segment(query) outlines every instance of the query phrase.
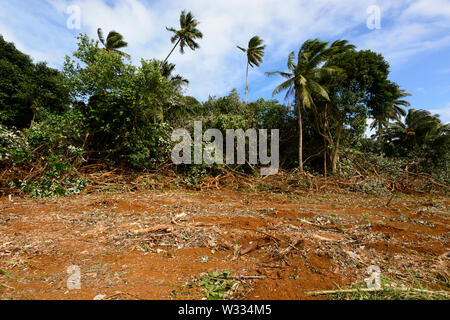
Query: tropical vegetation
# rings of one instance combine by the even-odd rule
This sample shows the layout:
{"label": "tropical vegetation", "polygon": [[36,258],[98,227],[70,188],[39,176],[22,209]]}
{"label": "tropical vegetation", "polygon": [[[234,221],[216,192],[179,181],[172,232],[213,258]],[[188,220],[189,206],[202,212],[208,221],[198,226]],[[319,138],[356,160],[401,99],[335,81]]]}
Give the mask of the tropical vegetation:
{"label": "tropical vegetation", "polygon": [[[5,172],[0,183],[1,193],[17,192],[38,197],[81,192],[86,182],[78,172],[78,168],[100,164],[136,172],[156,170],[169,163],[173,144],[170,138],[172,130],[182,127],[192,131],[194,121],[203,120],[203,129],[280,129],[281,169],[308,174],[339,177],[366,170],[375,163],[389,171],[422,173],[448,186],[450,155],[450,127],[428,111],[410,107],[407,91],[389,79],[389,64],[382,55],[369,50],[359,50],[347,41],[324,42],[318,39],[307,40],[287,56],[286,70],[266,73],[270,76],[279,76],[284,79],[274,90],[274,95],[285,93],[285,101],[259,99],[248,102],[248,76],[250,67],[262,67],[267,47],[259,36],[251,38],[246,48],[238,47],[246,56],[247,75],[244,100],[235,89],[223,97],[212,96],[202,102],[184,92],[190,81],[175,73],[176,65],[167,61],[176,48],[183,54],[186,48],[197,50],[204,35],[198,28],[199,24],[191,12],[183,11],[180,16],[180,29],[166,28],[174,34],[170,40],[174,46],[165,60],[143,59],[135,66],[123,50],[129,45],[120,33],[112,30],[105,39],[102,29],[98,28],[98,41],[80,33],[76,51],[67,56],[62,70],[51,69],[44,63],[34,63],[30,58],[0,36],[0,168]],[[206,165],[199,166],[171,166],[178,174],[199,177],[216,174],[219,165]],[[247,164],[233,166],[233,171],[254,174],[256,168]],[[374,136],[366,137],[371,128]]]}

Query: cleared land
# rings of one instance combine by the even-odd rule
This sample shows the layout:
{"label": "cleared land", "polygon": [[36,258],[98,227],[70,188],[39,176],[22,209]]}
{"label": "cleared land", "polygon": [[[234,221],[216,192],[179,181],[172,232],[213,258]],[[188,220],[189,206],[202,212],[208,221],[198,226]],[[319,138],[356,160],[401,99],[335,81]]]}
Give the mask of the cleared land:
{"label": "cleared land", "polygon": [[[104,299],[202,299],[206,297],[205,288],[198,286],[199,280],[206,273],[229,271],[234,285],[226,297],[241,299],[319,299],[327,296],[312,297],[306,292],[346,288],[365,281],[367,268],[372,265],[380,266],[384,278],[400,283],[413,281],[429,289],[449,292],[450,232],[449,197],[396,196],[387,207],[389,197],[371,196],[361,193],[340,192],[248,193],[223,190],[196,192],[178,190],[174,191],[146,191],[106,194],[96,193],[65,198],[34,200],[16,198],[0,200],[0,269],[16,279],[0,274],[0,299],[92,299],[102,293]],[[80,266],[82,290],[67,290],[67,268],[72,265]]]}

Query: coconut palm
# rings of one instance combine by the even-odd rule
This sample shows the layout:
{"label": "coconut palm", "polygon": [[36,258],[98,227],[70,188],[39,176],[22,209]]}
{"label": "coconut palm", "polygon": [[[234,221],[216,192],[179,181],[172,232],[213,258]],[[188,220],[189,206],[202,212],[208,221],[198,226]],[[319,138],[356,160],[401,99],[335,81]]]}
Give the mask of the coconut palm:
{"label": "coconut palm", "polygon": [[[180,91],[183,85],[188,85],[189,81],[180,75],[175,75],[173,74],[175,70],[176,65],[168,62],[164,62],[160,64],[161,71],[161,75],[167,79],[172,85],[176,92]],[[161,122],[164,122],[165,117],[164,116],[164,110],[169,106],[165,105],[161,105],[159,110],[154,110],[154,118],[155,124],[158,120],[158,116]]]}
{"label": "coconut palm", "polygon": [[237,48],[247,54],[247,61],[246,82],[245,97],[245,101],[247,104],[248,90],[248,83],[249,67],[255,67],[253,66],[259,67],[263,60],[264,55],[266,46],[262,44],[265,41],[257,36],[250,39],[247,49],[237,46]]}
{"label": "coconut palm", "polygon": [[385,83],[386,87],[380,95],[382,101],[380,101],[378,107],[377,105],[373,111],[374,120],[372,123],[370,128],[373,130],[377,130],[378,141],[382,142],[383,137],[384,129],[388,127],[391,120],[400,121],[401,117],[407,116],[404,107],[409,107],[411,103],[402,99],[412,95],[401,88],[396,84],[389,81]]}
{"label": "coconut palm", "polygon": [[196,39],[203,39],[203,34],[197,28],[199,23],[194,17],[191,12],[186,13],[184,9],[180,16],[180,31],[173,28],[166,27],[167,30],[174,33],[174,35],[171,39],[171,43],[175,44],[173,48],[167,57],[163,62],[167,62],[167,61],[177,46],[180,45],[180,53],[184,55],[185,47],[189,47],[192,51],[201,47],[196,41]]}
{"label": "coconut palm", "polygon": [[326,89],[319,83],[324,75],[333,73],[338,71],[338,68],[324,65],[333,55],[339,53],[345,48],[350,47],[346,41],[338,41],[329,46],[330,42],[323,42],[317,39],[312,40],[307,40],[300,49],[296,59],[295,51],[289,55],[287,64],[288,72],[284,72],[278,71],[265,73],[270,76],[275,75],[279,75],[287,79],[274,90],[273,95],[286,91],[286,101],[294,97],[298,115],[299,137],[299,167],[300,173],[303,173],[303,133],[302,108],[310,108],[314,106],[314,96],[320,96],[328,101],[330,100]]}
{"label": "coconut palm", "polygon": [[439,115],[432,115],[429,111],[410,109],[404,121],[398,120],[390,125],[386,133],[386,138],[390,141],[396,141],[411,150],[416,146],[423,146],[430,137],[432,135],[439,131],[439,129],[443,126],[439,117]]}
{"label": "coconut palm", "polygon": [[163,76],[167,79],[173,84],[178,87],[189,84],[189,80],[188,80],[184,78],[180,75],[173,75],[176,65],[171,63],[165,62],[166,63],[162,63],[161,67],[162,71],[161,71]]}
{"label": "coconut palm", "polygon": [[97,32],[100,42],[103,44],[104,48],[103,50],[109,52],[113,52],[118,53],[118,54],[127,58],[131,57],[126,53],[120,50],[118,50],[128,46],[128,43],[123,40],[123,36],[119,33],[115,31],[110,31],[105,41],[105,38],[103,32],[101,28],[98,28]]}

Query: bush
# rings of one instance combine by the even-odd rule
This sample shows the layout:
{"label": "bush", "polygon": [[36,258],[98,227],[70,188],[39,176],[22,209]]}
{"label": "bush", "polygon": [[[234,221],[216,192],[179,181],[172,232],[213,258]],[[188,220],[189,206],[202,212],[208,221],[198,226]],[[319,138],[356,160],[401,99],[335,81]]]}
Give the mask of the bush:
{"label": "bush", "polygon": [[123,147],[120,153],[121,155],[121,159],[130,165],[131,167],[141,169],[149,169],[160,163],[162,163],[167,160],[170,156],[172,148],[171,136],[172,128],[167,124],[148,124],[147,126],[135,129],[135,132],[123,143]]}
{"label": "bush", "polygon": [[13,183],[9,186],[32,198],[43,198],[59,196],[64,196],[78,194],[82,192],[87,182],[82,178],[78,176],[75,169],[71,167],[70,163],[57,157],[52,156],[47,159],[46,168],[43,173],[34,179],[20,180],[15,184]]}
{"label": "bush", "polygon": [[168,132],[170,128],[164,124],[166,110],[178,100],[180,87],[163,75],[160,61],[156,60],[141,61],[141,65],[137,67],[125,61],[118,55],[113,52],[106,52],[100,49],[95,41],[91,40],[85,35],[80,35],[78,49],[73,55],[73,59],[67,56],[64,68],[64,72],[72,86],[71,96],[73,97],[75,109],[85,117],[89,138],[86,142],[86,149],[90,150],[95,161],[105,161],[114,165],[122,164],[133,167],[146,168],[165,160],[168,154]]}
{"label": "bush", "polygon": [[[70,111],[62,115],[47,114],[44,120],[39,123],[34,123],[30,129],[25,129],[21,132],[15,132],[0,125],[0,156],[3,166],[8,170],[8,188],[20,193],[36,198],[76,194],[82,191],[85,185],[84,179],[80,178],[75,168],[82,163],[84,151],[82,147],[83,139],[83,117],[75,111]],[[9,171],[8,167],[15,169]]]}
{"label": "bush", "polygon": [[47,114],[41,123],[36,123],[29,129],[25,129],[24,132],[28,140],[31,149],[41,154],[60,155],[78,164],[83,154],[83,144],[86,137],[87,131],[84,123],[85,119],[81,113],[72,110],[61,115]]}
{"label": "bush", "polygon": [[13,129],[9,129],[6,127],[0,124],[0,165],[5,166],[8,164],[22,162],[28,162],[30,153],[29,150],[30,149],[28,141],[25,135],[21,131],[17,131]]}

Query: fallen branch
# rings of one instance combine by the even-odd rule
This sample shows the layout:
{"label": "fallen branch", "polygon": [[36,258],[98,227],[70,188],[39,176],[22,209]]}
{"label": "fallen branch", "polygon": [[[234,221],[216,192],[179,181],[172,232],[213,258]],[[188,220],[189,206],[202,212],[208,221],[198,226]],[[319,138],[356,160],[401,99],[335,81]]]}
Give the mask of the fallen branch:
{"label": "fallen branch", "polygon": [[234,277],[230,277],[230,279],[239,280],[263,280],[268,278],[265,276],[232,276]]}
{"label": "fallen branch", "polygon": [[262,234],[267,236],[268,237],[272,238],[274,240],[279,243],[282,242],[287,242],[285,241],[284,241],[272,235],[265,232],[254,229],[250,229],[241,227],[238,227],[243,230],[250,231]]}
{"label": "fallen branch", "polygon": [[410,292],[430,294],[437,295],[442,295],[446,297],[450,297],[450,293],[445,291],[434,291],[421,289],[409,288],[396,288],[388,287],[390,288],[370,289],[366,288],[354,289],[332,290],[319,291],[311,292],[306,292],[307,295],[314,296],[325,295],[340,294],[364,292],[367,293],[381,292],[387,289],[391,289],[398,292]]}
{"label": "fallen branch", "polygon": [[446,185],[440,183],[435,180],[434,179],[427,176],[423,174],[419,174],[411,173],[410,171],[410,174],[427,179],[431,184],[444,188],[448,190],[450,190],[450,187]]}
{"label": "fallen branch", "polygon": [[303,220],[299,220],[299,222],[303,222],[312,226],[316,227],[320,229],[327,230],[332,230],[336,231],[340,233],[345,233],[344,230],[343,230],[338,226],[333,225],[329,226],[324,226],[310,222],[306,220],[302,219]]}
{"label": "fallen branch", "polygon": [[108,296],[103,299],[104,300],[111,300],[118,297],[123,296],[128,296],[135,299],[140,300],[145,300],[133,294],[122,292],[118,292],[116,293]]}
{"label": "fallen branch", "polygon": [[243,255],[249,254],[250,253],[259,249],[259,245],[257,244],[252,244],[254,245],[250,245],[243,249],[242,249],[240,254]]}
{"label": "fallen branch", "polygon": [[386,203],[386,207],[389,207],[395,196],[395,192],[394,195],[393,193],[387,204]]}

